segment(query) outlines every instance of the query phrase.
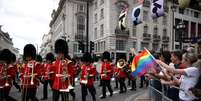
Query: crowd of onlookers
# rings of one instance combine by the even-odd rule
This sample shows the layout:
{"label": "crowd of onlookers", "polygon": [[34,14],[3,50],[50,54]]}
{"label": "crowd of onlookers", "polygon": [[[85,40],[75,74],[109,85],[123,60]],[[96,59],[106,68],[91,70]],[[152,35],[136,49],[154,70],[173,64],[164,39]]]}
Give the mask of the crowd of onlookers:
{"label": "crowd of onlookers", "polygon": [[[185,51],[171,51],[173,52],[167,51],[161,51],[160,53],[156,53],[152,54],[154,55],[156,59],[156,63],[150,72],[145,75],[149,77],[151,78],[151,86],[165,94],[167,97],[174,101],[200,101],[201,95],[201,75],[200,77],[201,69],[201,54],[196,54],[194,49],[193,48],[189,48]],[[157,92],[153,92],[153,94],[155,101],[162,101],[162,95]]]}

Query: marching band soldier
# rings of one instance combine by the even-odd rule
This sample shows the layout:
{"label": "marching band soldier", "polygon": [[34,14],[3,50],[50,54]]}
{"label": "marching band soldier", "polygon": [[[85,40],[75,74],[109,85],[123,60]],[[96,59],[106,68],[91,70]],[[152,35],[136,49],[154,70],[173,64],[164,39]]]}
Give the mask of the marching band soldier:
{"label": "marching band soldier", "polygon": [[96,91],[94,86],[94,82],[96,74],[96,68],[92,65],[91,61],[92,63],[92,58],[90,54],[91,53],[85,53],[82,58],[83,65],[81,67],[81,75],[80,80],[82,95],[82,101],[86,101],[87,92],[87,88],[90,93],[92,97],[93,101],[96,101]]}
{"label": "marching band soldier", "polygon": [[134,54],[131,54],[128,62],[129,63],[128,66],[129,67],[128,70],[128,75],[129,73],[128,77],[131,81],[131,89],[129,90],[134,90],[135,92],[136,88],[136,77],[132,77],[131,74],[131,69],[132,61],[134,57]]}
{"label": "marching band soldier", "polygon": [[118,78],[120,85],[120,92],[118,93],[122,93],[127,91],[127,88],[125,82],[126,76],[126,72],[127,66],[126,68],[127,65],[125,60],[123,59],[119,59],[117,63],[117,72]]}
{"label": "marching band soldier", "polygon": [[70,61],[66,59],[65,58],[65,54],[68,54],[68,47],[67,42],[61,39],[57,39],[59,40],[56,40],[55,45],[55,52],[57,56],[55,63],[54,61],[53,64],[54,75],[53,78],[54,78],[52,87],[53,93],[53,101],[59,101],[59,97],[61,94],[62,101],[68,101],[68,96],[69,88],[68,90],[69,83],[68,79],[69,75],[68,70],[68,65]]}
{"label": "marching band soldier", "polygon": [[99,98],[103,99],[106,98],[106,87],[107,87],[110,93],[110,96],[114,95],[113,94],[113,90],[112,90],[110,82],[111,82],[111,79],[113,75],[113,68],[114,70],[113,66],[114,67],[110,60],[110,53],[106,51],[103,53],[102,62],[101,71],[100,75],[101,73],[102,87],[102,96]]}
{"label": "marching band soldier", "polygon": [[[72,97],[73,101],[75,100],[75,94],[74,90],[75,84],[76,68],[74,63],[71,58],[68,54],[65,54],[65,59],[70,61],[68,65],[68,69],[69,77],[68,76],[69,82],[69,87],[68,85],[69,89],[69,93]],[[68,94],[67,97],[69,98]]]}
{"label": "marching band soldier", "polygon": [[115,87],[117,90],[118,86],[118,82],[119,84],[118,77],[118,70],[117,66],[115,66],[114,71],[115,83]]}
{"label": "marching band soldier", "polygon": [[11,89],[12,85],[12,81],[13,81],[15,77],[16,71],[17,70],[15,66],[11,64],[12,58],[11,60],[12,56],[12,53],[9,51],[11,50],[5,49],[1,51],[0,56],[0,101],[6,100],[7,101],[18,101],[13,98],[9,96],[9,93]]}
{"label": "marching band soldier", "polygon": [[18,83],[17,84],[18,76],[18,68],[16,62],[15,64],[16,60],[16,56],[13,52],[11,55],[11,59],[10,57],[11,61],[11,65],[15,67],[16,72],[14,73],[16,73],[14,78],[13,79],[13,84],[16,88],[17,89],[18,89],[20,93],[21,91],[21,89]]}
{"label": "marching band soldier", "polygon": [[43,86],[43,98],[40,100],[46,100],[48,98],[48,94],[47,89],[48,91],[47,87],[48,89],[48,83],[52,89],[53,74],[54,73],[52,65],[54,64],[52,64],[55,59],[53,54],[51,53],[47,53],[49,54],[46,54],[45,60],[46,58],[46,63],[44,65],[42,78]]}
{"label": "marching band soldier", "polygon": [[36,55],[36,48],[31,44],[27,44],[24,48],[24,52],[23,57],[24,61],[23,68],[22,67],[20,78],[21,76],[21,81],[22,97],[22,101],[29,101],[29,98],[32,101],[38,101],[38,99],[36,97],[37,88],[39,85],[40,77],[41,73],[40,64],[39,64],[35,61]]}

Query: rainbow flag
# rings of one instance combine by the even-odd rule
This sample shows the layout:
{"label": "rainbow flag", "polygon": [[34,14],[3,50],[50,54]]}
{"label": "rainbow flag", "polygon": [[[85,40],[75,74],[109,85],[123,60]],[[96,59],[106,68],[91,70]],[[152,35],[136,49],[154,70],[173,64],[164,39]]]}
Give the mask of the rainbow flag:
{"label": "rainbow flag", "polygon": [[155,59],[150,53],[147,49],[144,49],[143,51],[135,56],[132,62],[131,71],[132,71],[131,75],[134,77],[138,76],[136,75],[141,76],[147,72],[148,69],[149,71],[149,68],[153,67],[154,63],[155,63]]}

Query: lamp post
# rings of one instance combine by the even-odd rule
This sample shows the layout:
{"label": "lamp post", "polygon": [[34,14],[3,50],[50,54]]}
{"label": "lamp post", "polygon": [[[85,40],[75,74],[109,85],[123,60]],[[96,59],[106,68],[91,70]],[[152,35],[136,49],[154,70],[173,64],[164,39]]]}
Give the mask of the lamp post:
{"label": "lamp post", "polygon": [[182,49],[182,43],[183,35],[183,31],[185,28],[186,27],[184,23],[183,22],[182,20],[181,22],[177,24],[176,29],[179,30],[179,41],[180,49]]}
{"label": "lamp post", "polygon": [[174,13],[176,10],[176,6],[174,5],[175,1],[176,0],[172,0],[172,4],[171,8],[172,12],[172,41],[173,39],[172,44],[172,50],[174,50],[174,48],[175,44],[174,46],[175,37],[173,36],[175,36],[174,31],[175,28],[174,23],[175,18],[174,17]]}

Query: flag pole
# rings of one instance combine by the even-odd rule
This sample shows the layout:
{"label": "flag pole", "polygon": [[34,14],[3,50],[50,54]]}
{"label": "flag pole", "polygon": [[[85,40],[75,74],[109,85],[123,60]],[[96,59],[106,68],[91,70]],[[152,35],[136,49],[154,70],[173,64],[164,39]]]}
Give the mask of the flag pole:
{"label": "flag pole", "polygon": [[148,49],[147,50],[145,46],[144,48],[152,58],[159,66],[163,71],[165,70],[164,67],[161,66],[161,65],[157,63],[155,57],[150,53]]}

